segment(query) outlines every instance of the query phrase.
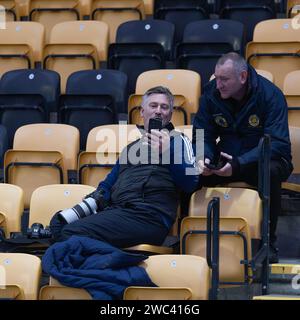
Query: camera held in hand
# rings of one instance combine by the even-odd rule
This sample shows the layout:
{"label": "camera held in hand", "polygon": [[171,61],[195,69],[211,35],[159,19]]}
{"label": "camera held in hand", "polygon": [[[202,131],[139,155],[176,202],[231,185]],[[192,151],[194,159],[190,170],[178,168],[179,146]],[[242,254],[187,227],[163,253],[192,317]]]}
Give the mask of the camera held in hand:
{"label": "camera held in hand", "polygon": [[49,227],[44,228],[44,226],[40,223],[33,223],[31,227],[27,229],[27,237],[33,239],[43,239],[50,238],[53,236]]}
{"label": "camera held in hand", "polygon": [[107,204],[107,202],[104,198],[104,190],[100,189],[95,191],[88,195],[83,199],[83,201],[71,208],[66,209],[59,212],[58,215],[58,219],[67,224],[71,223],[75,221],[91,215],[95,214],[104,209]]}

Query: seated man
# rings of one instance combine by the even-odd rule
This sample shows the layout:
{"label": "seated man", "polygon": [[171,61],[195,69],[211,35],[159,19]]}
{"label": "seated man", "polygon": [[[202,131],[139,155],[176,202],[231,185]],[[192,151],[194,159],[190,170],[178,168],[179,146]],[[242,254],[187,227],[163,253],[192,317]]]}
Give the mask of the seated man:
{"label": "seated man", "polygon": [[[250,66],[246,62],[242,57],[235,53],[229,53],[222,56],[218,61],[215,68],[215,79],[209,82],[204,89],[199,109],[195,117],[193,127],[193,143],[195,143],[196,129],[204,129],[204,163],[201,159],[198,164],[202,173],[201,186],[212,186],[237,181],[243,181],[254,186],[258,185],[258,144],[261,137],[265,134],[271,135],[270,189],[270,262],[278,262],[278,251],[275,246],[277,219],[281,209],[281,182],[288,178],[293,168],[291,161],[291,148],[287,116],[287,106],[285,98],[280,89],[260,75]],[[220,168],[212,168],[212,164],[216,165],[219,161]],[[215,142],[219,137],[219,143]]]}
{"label": "seated man", "polygon": [[[61,213],[55,214],[51,221],[50,226],[53,235],[56,240],[64,240],[73,235],[85,236],[106,242],[118,248],[131,246],[143,243],[158,245],[162,244],[175,220],[178,205],[179,191],[191,192],[198,186],[199,174],[196,168],[191,143],[188,138],[176,131],[170,121],[172,116],[174,98],[169,90],[163,87],[155,87],[147,91],[143,97],[141,113],[144,123],[144,130],[141,138],[127,146],[122,152],[117,162],[104,181],[100,182],[97,191],[102,193],[106,203],[105,208],[98,208],[98,212],[68,224],[62,217]],[[160,119],[163,130],[149,130],[149,119]]]}

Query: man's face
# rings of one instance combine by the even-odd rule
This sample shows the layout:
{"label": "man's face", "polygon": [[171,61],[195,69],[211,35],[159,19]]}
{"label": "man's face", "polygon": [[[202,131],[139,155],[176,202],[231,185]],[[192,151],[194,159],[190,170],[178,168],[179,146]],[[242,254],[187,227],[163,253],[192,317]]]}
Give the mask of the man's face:
{"label": "man's face", "polygon": [[215,72],[216,86],[220,93],[222,99],[235,98],[239,97],[247,80],[247,72],[243,71],[239,75],[234,68],[232,60],[228,60],[222,65],[216,65]]}
{"label": "man's face", "polygon": [[163,127],[169,123],[171,119],[172,115],[171,109],[166,95],[162,94],[151,94],[146,100],[141,110],[141,116],[144,120],[144,127],[146,131],[148,131],[149,121],[149,119],[154,118],[158,118],[162,119],[162,123]]}

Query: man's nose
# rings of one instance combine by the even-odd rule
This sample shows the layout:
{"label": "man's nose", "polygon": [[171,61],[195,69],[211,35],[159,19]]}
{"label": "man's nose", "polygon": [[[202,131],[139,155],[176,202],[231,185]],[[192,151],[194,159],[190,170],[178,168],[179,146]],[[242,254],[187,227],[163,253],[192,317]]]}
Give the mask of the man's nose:
{"label": "man's nose", "polygon": [[158,105],[155,111],[155,114],[161,114],[161,107],[162,106]]}

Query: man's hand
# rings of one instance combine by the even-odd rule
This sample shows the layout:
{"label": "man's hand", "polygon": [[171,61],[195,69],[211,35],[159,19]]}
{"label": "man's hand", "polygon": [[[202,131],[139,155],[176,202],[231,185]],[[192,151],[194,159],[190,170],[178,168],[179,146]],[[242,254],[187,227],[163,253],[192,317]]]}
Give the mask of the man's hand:
{"label": "man's hand", "polygon": [[204,162],[203,160],[199,160],[198,164],[200,172],[203,176],[209,176],[213,174],[213,171],[205,166],[205,164],[209,164],[210,163],[210,159],[206,158],[205,158]]}
{"label": "man's hand", "polygon": [[151,133],[147,133],[146,132],[145,137],[147,144],[151,146],[152,150],[156,151],[154,152],[159,152],[159,154],[161,154],[170,149],[170,136],[168,131],[164,130],[158,131],[160,130],[151,130]]}
{"label": "man's hand", "polygon": [[[215,174],[219,176],[228,177],[232,176],[232,167],[230,163],[226,163],[221,169],[217,170],[211,170],[213,174]],[[232,160],[232,156],[226,153],[222,152],[221,153],[221,157],[225,158],[229,160]]]}

